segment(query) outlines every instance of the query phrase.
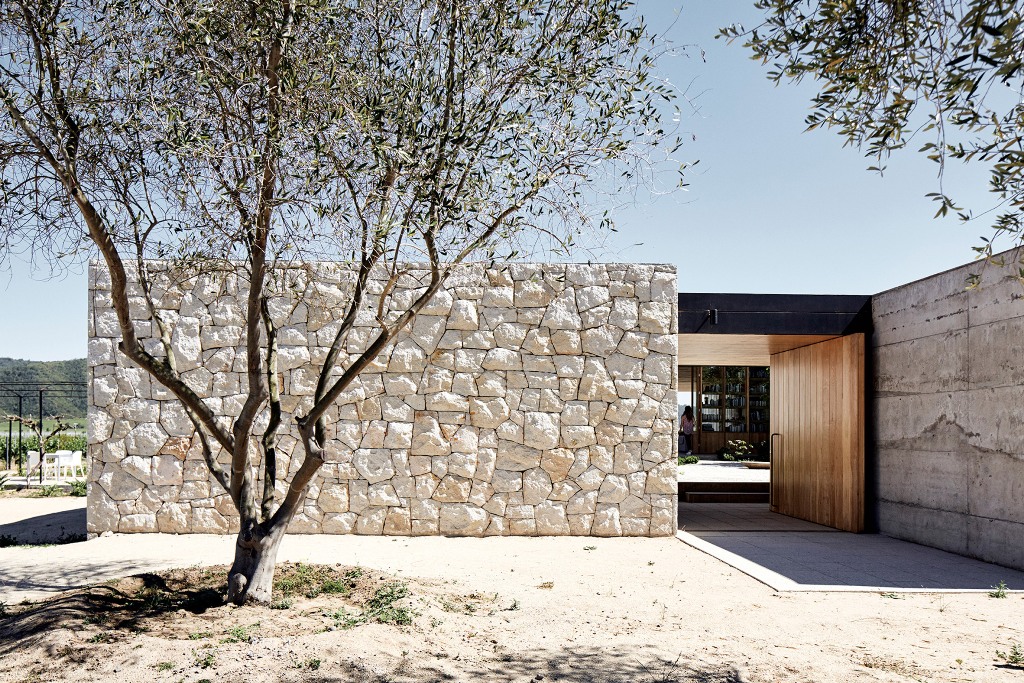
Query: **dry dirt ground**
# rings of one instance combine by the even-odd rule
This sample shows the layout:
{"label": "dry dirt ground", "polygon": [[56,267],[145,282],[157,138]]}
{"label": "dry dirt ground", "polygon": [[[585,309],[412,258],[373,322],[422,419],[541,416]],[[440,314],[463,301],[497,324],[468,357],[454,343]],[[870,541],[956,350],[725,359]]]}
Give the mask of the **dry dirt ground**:
{"label": "dry dirt ground", "polygon": [[[0,681],[373,681],[605,681],[649,683],[660,681],[1024,681],[1024,668],[1009,664],[1015,643],[1024,648],[1024,597],[1013,593],[1002,599],[976,594],[779,593],[675,539],[356,539],[337,541],[361,566],[282,563],[277,576],[276,603],[271,607],[230,607],[222,602],[223,566],[176,569],[114,580],[31,603],[8,605],[0,622]],[[0,553],[45,552],[9,547]]]}

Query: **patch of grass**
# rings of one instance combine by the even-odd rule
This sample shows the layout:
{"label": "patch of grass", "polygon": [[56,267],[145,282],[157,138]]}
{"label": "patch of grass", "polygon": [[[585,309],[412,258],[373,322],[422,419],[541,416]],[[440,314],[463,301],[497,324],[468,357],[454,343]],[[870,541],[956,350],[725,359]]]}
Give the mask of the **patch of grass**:
{"label": "patch of grass", "polygon": [[62,486],[58,484],[53,484],[49,485],[44,485],[38,488],[33,496],[41,498],[46,497],[60,497],[67,496],[68,494],[67,490]]}
{"label": "patch of grass", "polygon": [[537,587],[540,589],[553,589],[554,585],[554,581],[547,581],[542,583]]}
{"label": "patch of grass", "polygon": [[1003,599],[1007,597],[1007,591],[1008,587],[1005,582],[1001,580],[997,586],[991,586],[992,590],[987,594],[992,598]]}
{"label": "patch of grass", "polygon": [[1024,667],[1024,651],[1018,643],[1013,643],[1008,653],[997,650],[996,653],[997,657],[1010,665],[1020,667]]}
{"label": "patch of grass", "polygon": [[85,497],[87,494],[87,482],[84,480],[75,480],[70,482],[69,481],[70,490],[68,494],[73,497]]}
{"label": "patch of grass", "polygon": [[214,652],[206,651],[202,653],[195,653],[196,657],[194,662],[197,667],[205,669],[215,666],[216,661]]}
{"label": "patch of grass", "polygon": [[678,465],[696,464],[699,462],[699,458],[694,455],[690,455],[686,456],[679,456],[677,461]]}
{"label": "patch of grass", "polygon": [[220,643],[251,643],[253,639],[253,632],[259,628],[259,621],[248,626],[237,626],[229,629],[226,636],[220,640]]}
{"label": "patch of grass", "polygon": [[312,671],[319,670],[322,661],[318,658],[310,658],[305,661],[297,665],[296,668],[302,669],[306,669]]}
{"label": "patch of grass", "polygon": [[175,663],[167,661],[163,662],[159,662],[153,666],[159,671],[167,671],[171,670],[175,668]]}
{"label": "patch of grass", "polygon": [[212,636],[212,632],[206,631],[199,631],[197,632],[193,632],[188,635],[188,640],[201,640],[210,638]]}
{"label": "patch of grass", "polygon": [[113,634],[109,632],[105,631],[101,631],[88,638],[86,642],[95,644],[96,643],[107,643],[111,642],[115,639]]}
{"label": "patch of grass", "polygon": [[291,608],[293,604],[293,600],[290,598],[279,598],[281,599],[274,600],[269,604],[270,609],[277,610],[286,610]]}
{"label": "patch of grass", "polygon": [[329,567],[299,563],[293,566],[282,566],[275,580],[275,590],[285,598],[297,595],[302,595],[308,598],[314,598],[321,594],[342,595],[348,595],[355,586],[355,581],[363,575],[361,568],[354,568],[342,573]]}
{"label": "patch of grass", "polygon": [[365,603],[363,612],[358,614],[349,612],[343,608],[331,615],[338,627],[342,629],[349,629],[364,623],[380,623],[404,626],[411,625],[415,614],[410,608],[397,605],[398,601],[408,596],[408,585],[401,582],[393,581],[386,583],[378,588],[372,597]]}

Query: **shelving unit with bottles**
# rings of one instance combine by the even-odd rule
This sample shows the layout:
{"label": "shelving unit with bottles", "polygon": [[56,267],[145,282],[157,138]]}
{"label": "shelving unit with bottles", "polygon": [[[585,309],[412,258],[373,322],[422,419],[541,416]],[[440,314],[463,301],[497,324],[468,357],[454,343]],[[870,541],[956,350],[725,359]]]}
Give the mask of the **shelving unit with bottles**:
{"label": "shelving unit with bottles", "polygon": [[713,454],[729,440],[741,439],[753,443],[767,439],[769,435],[769,389],[770,375],[768,367],[714,366],[702,366],[698,374],[700,381],[697,405],[696,453]]}

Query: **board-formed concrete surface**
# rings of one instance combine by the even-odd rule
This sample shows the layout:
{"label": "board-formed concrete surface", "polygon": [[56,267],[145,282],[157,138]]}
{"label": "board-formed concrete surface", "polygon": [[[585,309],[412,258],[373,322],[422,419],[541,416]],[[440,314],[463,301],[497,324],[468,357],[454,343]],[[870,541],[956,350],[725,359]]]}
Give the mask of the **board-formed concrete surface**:
{"label": "board-formed concrete surface", "polygon": [[[875,459],[868,479],[877,482],[867,499],[875,501],[875,522],[881,533],[1024,570],[1024,422],[1021,418],[1024,389],[1024,286],[1014,276],[1016,270],[974,263],[873,296],[874,431]],[[965,290],[968,274],[981,271],[982,277],[978,289]],[[1022,253],[1009,253],[1005,259],[1012,264]]]}

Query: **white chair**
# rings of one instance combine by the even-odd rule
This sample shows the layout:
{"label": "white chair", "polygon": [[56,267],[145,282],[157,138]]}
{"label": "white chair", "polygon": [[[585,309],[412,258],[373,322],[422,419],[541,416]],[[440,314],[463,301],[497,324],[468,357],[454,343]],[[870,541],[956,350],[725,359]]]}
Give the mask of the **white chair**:
{"label": "white chair", "polygon": [[26,472],[26,476],[30,476],[39,469],[40,455],[38,451],[30,450],[27,451],[28,461],[28,467]]}
{"label": "white chair", "polygon": [[52,453],[45,453],[43,456],[42,470],[43,480],[50,479],[55,479],[59,478],[59,466],[60,458],[62,453],[71,453],[68,451],[57,451]]}
{"label": "white chair", "polygon": [[85,475],[85,471],[82,454],[82,451],[57,451],[55,455],[57,460],[57,474],[59,478],[77,478]]}

